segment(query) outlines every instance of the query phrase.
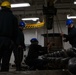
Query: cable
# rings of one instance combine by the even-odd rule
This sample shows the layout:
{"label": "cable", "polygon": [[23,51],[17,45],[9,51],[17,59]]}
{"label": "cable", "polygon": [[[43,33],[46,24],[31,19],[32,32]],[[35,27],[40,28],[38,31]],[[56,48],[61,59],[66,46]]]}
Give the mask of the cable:
{"label": "cable", "polygon": [[[58,28],[59,34],[61,32],[62,33],[63,32],[61,26],[57,15],[56,14],[57,21],[56,19]],[[64,47],[64,44],[66,43],[62,42],[63,46],[62,46],[65,51]],[[62,40],[63,42],[63,37]]]}

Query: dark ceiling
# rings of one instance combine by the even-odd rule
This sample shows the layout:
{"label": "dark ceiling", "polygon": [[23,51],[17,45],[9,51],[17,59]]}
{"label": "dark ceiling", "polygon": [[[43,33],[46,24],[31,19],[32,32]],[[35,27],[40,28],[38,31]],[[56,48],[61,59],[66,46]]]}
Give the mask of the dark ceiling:
{"label": "dark ceiling", "polygon": [[[43,12],[42,8],[43,10],[43,5],[47,6],[47,2],[50,2],[48,3],[52,4],[52,2],[57,9],[57,16],[60,22],[64,22],[66,20],[66,16],[67,14],[76,15],[76,5],[73,4],[74,0],[8,0],[12,3],[20,3],[29,2],[31,6],[29,7],[24,8],[26,7],[23,8],[13,8],[12,10],[15,15],[20,19],[23,17],[38,17],[42,20],[44,17]],[[4,1],[5,0],[0,0],[0,2]],[[56,21],[56,16],[55,19]]]}

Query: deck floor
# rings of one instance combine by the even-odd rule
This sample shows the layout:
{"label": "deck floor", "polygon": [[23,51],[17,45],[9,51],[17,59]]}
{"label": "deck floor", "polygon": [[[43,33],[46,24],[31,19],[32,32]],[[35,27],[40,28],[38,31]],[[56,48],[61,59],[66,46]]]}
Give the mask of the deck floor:
{"label": "deck floor", "polygon": [[0,75],[16,75],[14,74],[19,75],[73,75],[67,71],[57,70],[42,70],[38,71],[40,70],[32,71],[19,71],[11,70],[8,72],[0,72]]}

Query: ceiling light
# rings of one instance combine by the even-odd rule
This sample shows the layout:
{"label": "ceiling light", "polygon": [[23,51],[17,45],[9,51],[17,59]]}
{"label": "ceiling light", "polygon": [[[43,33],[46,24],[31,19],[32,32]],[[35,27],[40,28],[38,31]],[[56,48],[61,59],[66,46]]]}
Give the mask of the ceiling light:
{"label": "ceiling light", "polygon": [[36,21],[40,19],[38,18],[22,18],[22,20],[29,20]]}
{"label": "ceiling light", "polygon": [[73,16],[67,15],[67,19],[76,19],[76,16]]}
{"label": "ceiling light", "polygon": [[74,4],[76,4],[76,1],[74,1]]}
{"label": "ceiling light", "polygon": [[28,3],[19,3],[17,4],[11,4],[11,8],[23,7],[27,7],[31,5]]}

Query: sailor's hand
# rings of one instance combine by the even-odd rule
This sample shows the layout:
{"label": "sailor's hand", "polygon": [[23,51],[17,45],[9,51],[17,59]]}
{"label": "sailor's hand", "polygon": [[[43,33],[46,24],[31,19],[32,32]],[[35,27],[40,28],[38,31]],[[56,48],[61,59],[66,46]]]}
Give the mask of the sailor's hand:
{"label": "sailor's hand", "polygon": [[63,38],[64,34],[62,31],[60,34]]}

